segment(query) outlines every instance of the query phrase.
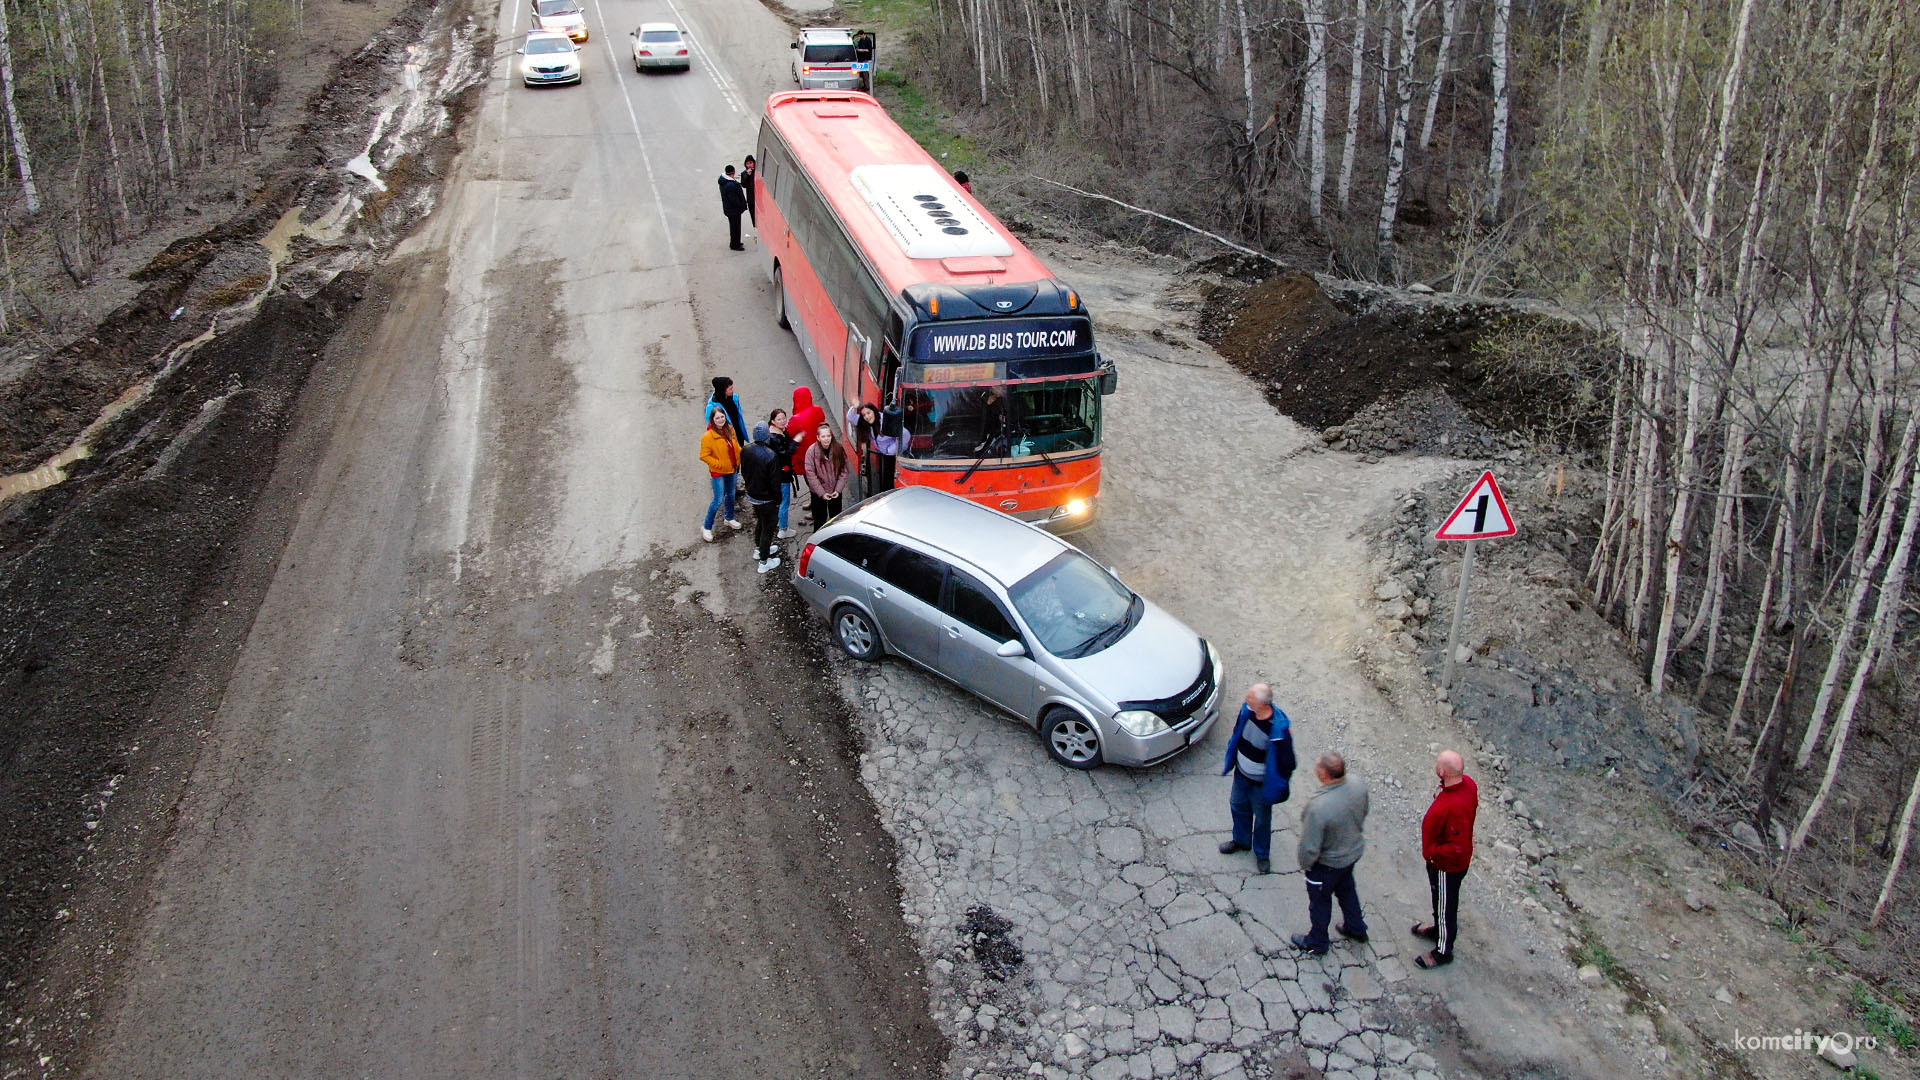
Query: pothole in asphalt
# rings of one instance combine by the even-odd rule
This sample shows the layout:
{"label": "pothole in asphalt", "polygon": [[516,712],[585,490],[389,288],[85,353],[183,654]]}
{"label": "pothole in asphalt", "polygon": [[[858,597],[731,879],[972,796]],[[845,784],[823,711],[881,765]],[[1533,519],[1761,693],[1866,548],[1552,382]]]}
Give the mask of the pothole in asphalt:
{"label": "pothole in asphalt", "polygon": [[960,926],[961,939],[988,979],[998,982],[1006,982],[1019,971],[1025,961],[1024,952],[1011,935],[1015,924],[986,905],[974,905],[967,912]]}

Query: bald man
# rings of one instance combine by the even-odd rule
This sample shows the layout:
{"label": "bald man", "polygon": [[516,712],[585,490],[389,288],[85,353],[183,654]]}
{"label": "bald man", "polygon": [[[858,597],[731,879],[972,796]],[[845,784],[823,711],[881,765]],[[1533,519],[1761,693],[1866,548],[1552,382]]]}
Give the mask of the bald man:
{"label": "bald man", "polygon": [[[1433,922],[1414,925],[1412,934],[1435,941],[1437,947],[1414,960],[1417,966],[1425,970],[1452,963],[1458,916],[1458,891],[1471,862],[1473,830],[1477,809],[1477,784],[1464,773],[1464,760],[1459,753],[1449,750],[1439,753],[1434,769],[1441,786],[1422,823],[1423,850],[1433,907]],[[1444,939],[1441,934],[1444,893]]]}
{"label": "bald man", "polygon": [[1222,775],[1233,775],[1230,797],[1231,837],[1218,848],[1223,855],[1252,850],[1259,874],[1270,873],[1271,825],[1272,805],[1289,799],[1291,775],[1297,766],[1288,716],[1275,705],[1271,685],[1258,682],[1249,689],[1228,743]]}

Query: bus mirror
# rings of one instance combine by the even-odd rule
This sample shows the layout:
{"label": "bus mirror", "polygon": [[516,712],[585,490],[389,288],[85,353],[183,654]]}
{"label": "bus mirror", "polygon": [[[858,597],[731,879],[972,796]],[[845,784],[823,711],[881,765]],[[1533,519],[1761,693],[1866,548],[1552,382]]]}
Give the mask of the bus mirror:
{"label": "bus mirror", "polygon": [[1112,366],[1105,367],[1098,377],[1098,391],[1101,396],[1109,396],[1115,393],[1117,389],[1117,372]]}
{"label": "bus mirror", "polygon": [[798,40],[793,42],[789,42],[789,48],[797,50],[799,46]]}

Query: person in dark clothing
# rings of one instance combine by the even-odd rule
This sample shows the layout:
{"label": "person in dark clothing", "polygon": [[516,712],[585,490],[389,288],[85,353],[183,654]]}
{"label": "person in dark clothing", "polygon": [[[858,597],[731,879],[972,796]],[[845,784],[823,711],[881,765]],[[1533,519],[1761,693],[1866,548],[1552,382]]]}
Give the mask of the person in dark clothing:
{"label": "person in dark clothing", "polygon": [[778,456],[769,443],[769,430],[766,424],[755,426],[753,442],[742,452],[742,473],[746,498],[755,513],[755,556],[757,573],[764,574],[779,566],[780,560],[775,550],[779,499],[778,486],[780,482]]}
{"label": "person in dark clothing", "polygon": [[1296,766],[1288,716],[1274,705],[1271,686],[1263,683],[1250,687],[1229,742],[1222,775],[1233,775],[1230,797],[1232,836],[1218,847],[1223,855],[1252,849],[1259,874],[1270,873],[1272,805],[1288,800],[1290,793],[1290,777]]}
{"label": "person in dark clothing", "polygon": [[1341,935],[1352,940],[1366,942],[1368,932],[1354,880],[1355,866],[1365,850],[1364,825],[1369,806],[1369,793],[1362,779],[1349,774],[1345,759],[1339,753],[1323,753],[1316,761],[1315,774],[1322,786],[1302,812],[1297,858],[1304,875],[1309,895],[1310,931],[1290,938],[1295,947],[1313,954],[1325,954],[1329,948],[1328,925],[1334,900],[1339,903],[1344,921],[1336,928]]}
{"label": "person in dark clothing", "polygon": [[798,534],[790,526],[790,513],[795,475],[794,460],[797,445],[787,433],[789,415],[786,409],[774,409],[768,420],[769,444],[777,456],[780,487],[777,538],[784,539],[793,537]]}
{"label": "person in dark clothing", "polygon": [[[1422,822],[1422,847],[1433,907],[1433,922],[1413,926],[1413,935],[1435,941],[1440,946],[1415,959],[1417,967],[1428,969],[1452,963],[1458,918],[1458,891],[1471,862],[1473,830],[1477,811],[1477,784],[1464,773],[1464,760],[1459,753],[1449,750],[1439,754],[1434,770],[1442,786]],[[1443,883],[1444,887],[1444,939],[1441,935]]]}
{"label": "person in dark clothing", "polygon": [[755,180],[757,173],[756,157],[750,154],[745,157],[739,178],[745,198],[750,223],[757,229]]}
{"label": "person in dark clothing", "polygon": [[741,215],[747,212],[748,206],[747,199],[740,182],[736,177],[734,166],[728,164],[718,182],[723,211],[729,222],[729,249],[735,251],[745,250],[741,240]]}

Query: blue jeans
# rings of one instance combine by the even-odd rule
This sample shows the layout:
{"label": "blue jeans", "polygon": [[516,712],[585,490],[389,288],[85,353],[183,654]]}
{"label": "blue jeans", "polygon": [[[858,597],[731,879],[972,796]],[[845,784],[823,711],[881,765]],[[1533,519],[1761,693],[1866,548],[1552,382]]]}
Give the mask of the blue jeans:
{"label": "blue jeans", "polygon": [[1334,899],[1338,900],[1345,928],[1352,936],[1366,936],[1367,930],[1354,882],[1354,867],[1333,868],[1317,863],[1305,875],[1309,898],[1310,927],[1306,935],[1308,947],[1324,951],[1330,944],[1328,929]]}
{"label": "blue jeans", "polygon": [[1271,824],[1272,806],[1263,801],[1260,783],[1247,780],[1236,768],[1233,774],[1230,802],[1233,842],[1243,848],[1250,847],[1256,859],[1269,859],[1271,851]]}
{"label": "blue jeans", "polygon": [[723,476],[711,476],[713,497],[705,516],[703,528],[712,529],[716,522],[716,514],[724,507],[726,521],[736,518],[736,474],[728,474]]}
{"label": "blue jeans", "polygon": [[789,528],[789,520],[792,495],[792,485],[784,482],[779,485],[780,494],[778,509],[778,529],[783,532]]}

